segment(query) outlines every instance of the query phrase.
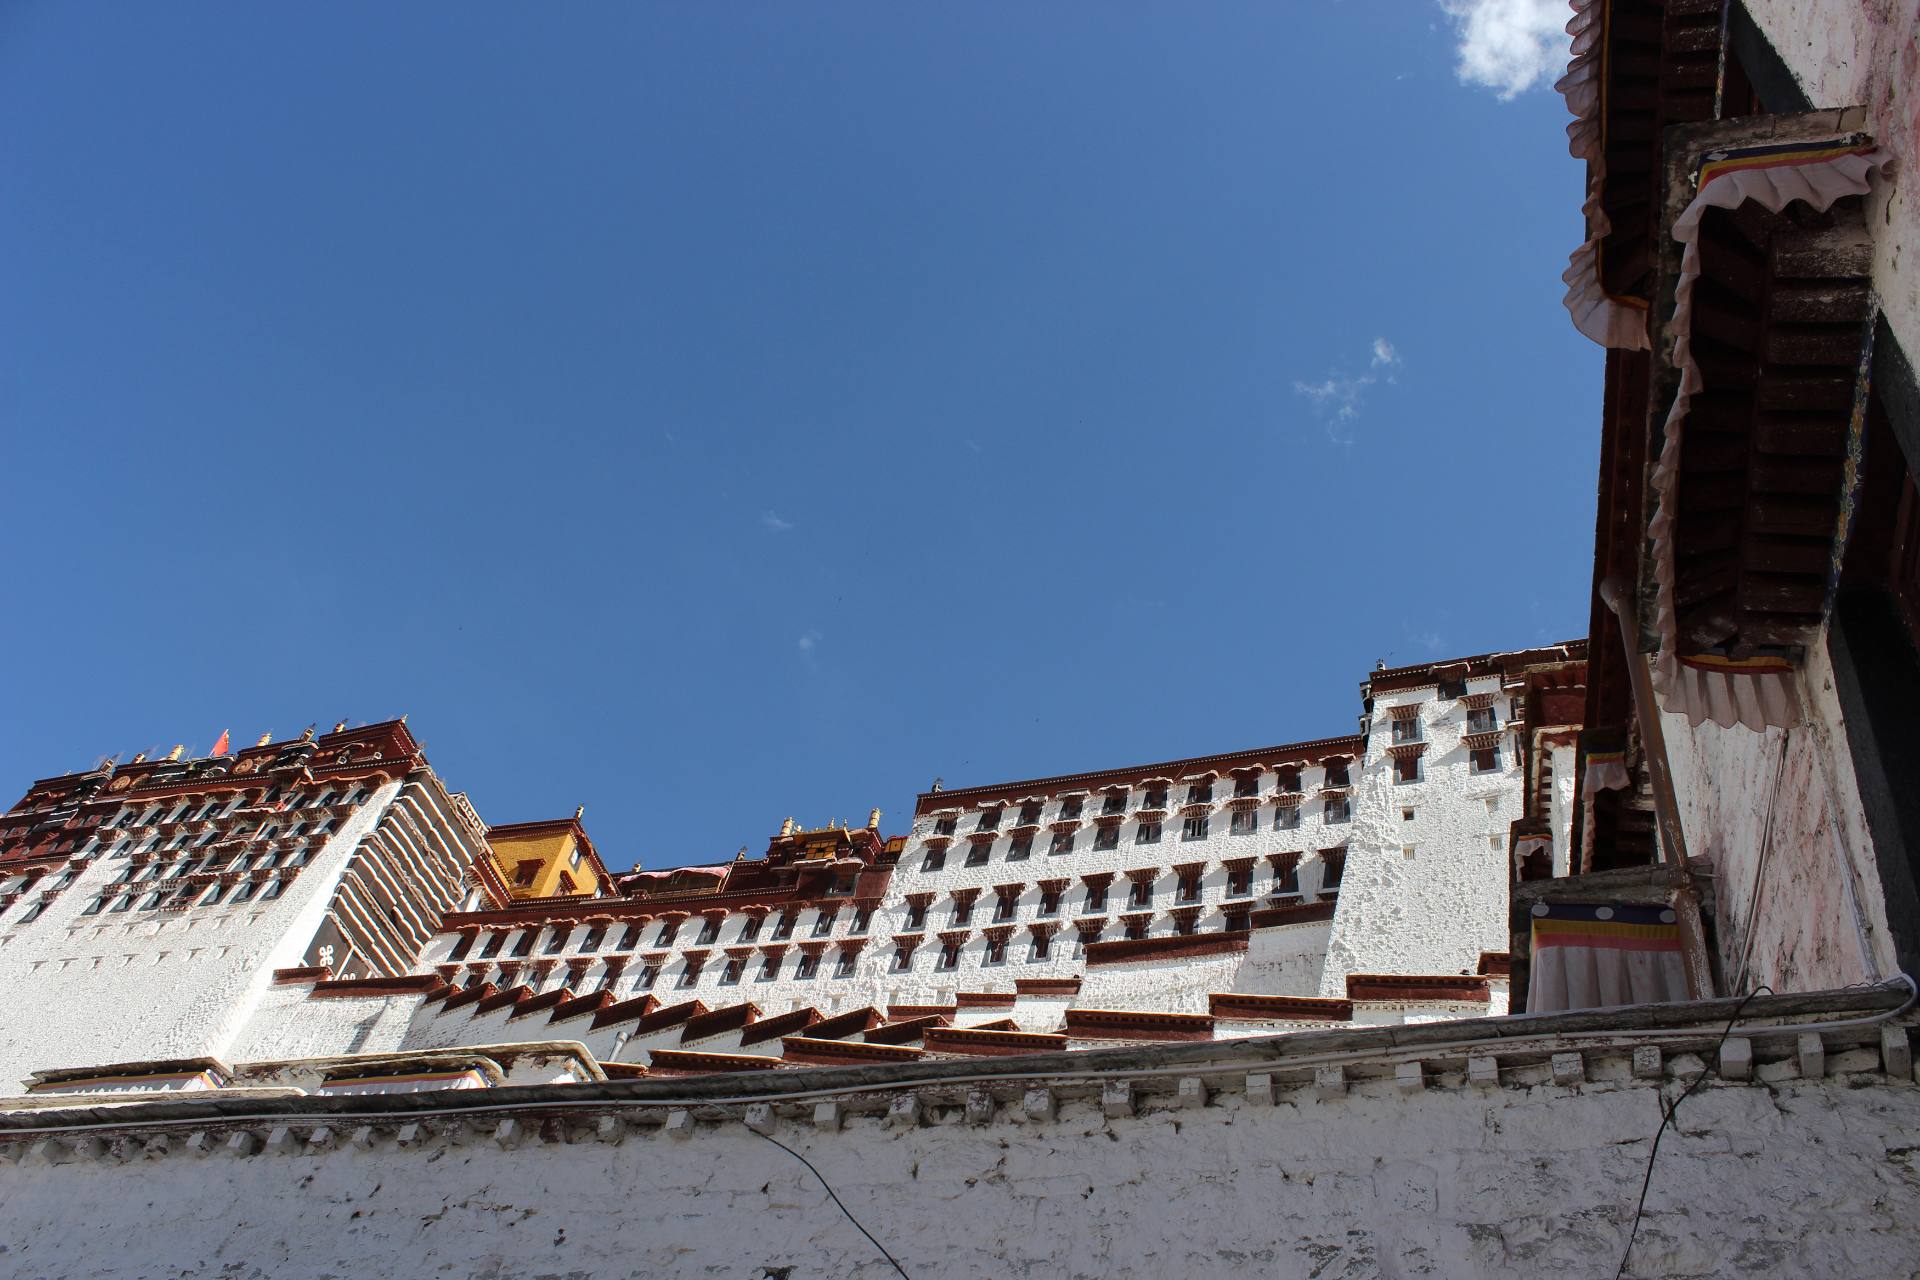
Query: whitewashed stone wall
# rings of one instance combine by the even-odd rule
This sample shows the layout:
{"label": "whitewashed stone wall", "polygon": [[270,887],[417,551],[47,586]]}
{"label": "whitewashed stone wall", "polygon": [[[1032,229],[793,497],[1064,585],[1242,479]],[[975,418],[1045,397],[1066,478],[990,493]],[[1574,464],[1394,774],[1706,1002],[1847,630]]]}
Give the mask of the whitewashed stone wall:
{"label": "whitewashed stone wall", "polygon": [[[1520,778],[1511,734],[1502,734],[1498,771],[1475,774],[1462,742],[1468,714],[1461,700],[1439,699],[1431,687],[1377,696],[1365,769],[1357,771],[1348,859],[1319,994],[1344,997],[1349,973],[1473,974],[1482,952],[1507,950],[1508,828],[1521,815]],[[1386,749],[1393,739],[1389,708],[1416,702],[1426,747],[1421,782],[1398,783]],[[1497,722],[1506,725],[1509,709],[1497,676],[1468,681],[1468,693],[1493,693]]]}
{"label": "whitewashed stone wall", "polygon": [[[1096,1009],[1150,1010],[1154,1012],[1208,1014],[1210,993],[1232,991],[1245,962],[1246,953],[1230,952],[1212,955],[1149,959],[1089,967],[1075,1006]],[[1034,1030],[1053,1030],[1045,1026]]]}
{"label": "whitewashed stone wall", "polygon": [[[881,1115],[854,1114],[828,1127],[777,1119],[774,1136],[805,1156],[916,1280],[1005,1276],[1076,1280],[1168,1277],[1615,1277],[1659,1114],[1655,1088],[1620,1069],[1571,1086],[1533,1077],[1490,1089],[1437,1080],[1411,1094],[1381,1080],[1332,1098],[1294,1089],[1265,1106],[1223,1091],[1199,1106],[1105,1116],[1096,1100],[1064,1100],[1053,1120],[1016,1119],[1011,1107],[976,1127],[956,1113],[928,1114],[926,1126],[890,1127]],[[423,1274],[471,1277],[882,1277],[896,1274],[836,1208],[811,1172],[737,1121],[684,1126],[685,1140],[616,1123],[617,1143],[546,1131],[534,1115],[508,1150],[492,1141],[493,1117],[457,1145],[433,1136],[404,1148],[390,1130],[359,1145],[344,1128],[331,1146],[196,1157],[177,1147],[172,1155],[0,1164],[0,1272],[27,1280]],[[1664,1139],[1626,1276],[1907,1276],[1920,1256],[1920,1172],[1911,1135],[1920,1129],[1920,1089],[1865,1073],[1706,1087]]]}
{"label": "whitewashed stone wall", "polygon": [[304,949],[324,920],[328,903],[360,839],[372,829],[403,784],[388,782],[347,815],[278,899],[167,912],[141,911],[83,916],[84,907],[129,864],[124,856],[100,855],[34,922],[0,921],[0,991],[7,992],[10,1032],[0,1039],[0,1085],[13,1086],[32,1070],[208,1055],[227,1058],[270,986],[274,969],[302,965]]}
{"label": "whitewashed stone wall", "polygon": [[407,1046],[413,1017],[423,998],[415,993],[311,999],[311,984],[270,986],[263,994],[240,1034],[235,1037],[222,1056],[230,1063],[302,1057],[321,1057],[341,1054],[395,1052]]}
{"label": "whitewashed stone wall", "polygon": [[1910,358],[1920,360],[1920,261],[1916,261],[1916,246],[1920,246],[1920,200],[1913,195],[1911,177],[1920,161],[1920,106],[1914,97],[1920,82],[1920,49],[1914,34],[1920,27],[1920,0],[1745,0],[1746,6],[1816,108],[1867,107],[1870,131],[1878,143],[1897,157],[1902,179],[1886,184],[1868,200],[1866,221],[1876,237],[1873,282],[1888,323]]}
{"label": "whitewashed stone wall", "polygon": [[1249,948],[1230,977],[1233,986],[1216,990],[1253,994],[1301,996],[1319,996],[1332,922],[1313,922],[1256,929],[1249,941]]}

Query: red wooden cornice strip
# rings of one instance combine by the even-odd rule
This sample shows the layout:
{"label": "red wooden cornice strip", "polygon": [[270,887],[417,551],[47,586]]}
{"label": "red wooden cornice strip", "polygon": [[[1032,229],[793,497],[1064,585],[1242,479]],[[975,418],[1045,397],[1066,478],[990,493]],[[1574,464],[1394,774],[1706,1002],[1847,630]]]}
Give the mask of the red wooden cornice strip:
{"label": "red wooden cornice strip", "polygon": [[1256,909],[1251,912],[1249,919],[1253,929],[1327,921],[1333,918],[1337,904],[1336,900],[1325,900]]}
{"label": "red wooden cornice strip", "polygon": [[574,1017],[599,1012],[611,1006],[616,998],[611,990],[602,989],[594,992],[561,1002],[554,1007],[549,1019],[550,1024],[562,1022]]}
{"label": "red wooden cornice strip", "polygon": [[415,974],[353,979],[325,979],[315,983],[311,996],[318,998],[408,994],[412,993],[427,994],[435,992],[446,985],[437,974]]}
{"label": "red wooden cornice strip", "polygon": [[667,1074],[717,1074],[747,1071],[778,1070],[781,1065],[780,1059],[762,1056],[665,1049],[649,1050],[649,1066],[652,1071]]}
{"label": "red wooden cornice strip", "polygon": [[741,1043],[742,1047],[777,1038],[806,1029],[821,1020],[819,1013],[811,1007],[803,1008],[760,1020],[747,1026],[743,1033]]}
{"label": "red wooden cornice strip", "polygon": [[885,1020],[879,1011],[869,1006],[822,1019],[808,1027],[808,1038],[834,1040],[847,1036],[862,1033],[880,1024]]}
{"label": "red wooden cornice strip", "polygon": [[781,1040],[786,1061],[823,1065],[836,1065],[849,1063],[914,1061],[924,1056],[919,1048],[854,1041],[822,1040],[799,1036],[789,1036]]}
{"label": "red wooden cornice strip", "polygon": [[521,1000],[528,998],[533,994],[532,989],[525,985],[519,985],[503,991],[499,991],[483,999],[476,1005],[475,1016],[480,1016],[516,1004]]}
{"label": "red wooden cornice strip", "polygon": [[927,1029],[948,1026],[947,1017],[940,1015],[927,1015],[898,1021],[892,1021],[866,1031],[864,1038],[867,1043],[896,1044],[922,1039]]}
{"label": "red wooden cornice strip", "polygon": [[1067,1035],[1078,1038],[1189,1040],[1210,1040],[1213,1034],[1214,1021],[1211,1015],[1160,1013],[1122,1010],[1070,1009],[1065,1014]]}
{"label": "red wooden cornice strip", "polygon": [[1215,993],[1208,996],[1213,1017],[1229,1019],[1318,1021],[1351,1021],[1353,1009],[1351,1000],[1329,998],[1261,995],[1236,993]]}
{"label": "red wooden cornice strip", "polygon": [[681,1024],[708,1011],[707,1006],[697,999],[686,1001],[681,1004],[658,1009],[640,1018],[632,1029],[635,1036],[665,1029]]}
{"label": "red wooden cornice strip", "polygon": [[760,1009],[749,1001],[722,1007],[688,1020],[682,1031],[681,1042],[684,1043],[742,1028],[758,1020],[760,1016]]}
{"label": "red wooden cornice strip", "polygon": [[273,983],[278,984],[296,984],[308,982],[316,982],[332,978],[332,969],[328,966],[311,966],[276,969],[273,974]]}
{"label": "red wooden cornice strip", "polygon": [[1085,947],[1084,960],[1089,967],[1148,959],[1176,958],[1245,951],[1248,945],[1249,932],[1237,931],[1187,935],[1171,935],[1090,943]]}
{"label": "red wooden cornice strip", "polygon": [[934,1028],[924,1034],[924,1045],[930,1051],[985,1056],[1003,1056],[1064,1050],[1068,1047],[1068,1038],[1061,1034],[960,1028]]}
{"label": "red wooden cornice strip", "polygon": [[657,1005],[656,997],[650,994],[644,994],[605,1007],[595,1013],[589,1029],[596,1030],[604,1026],[644,1016]]}
{"label": "red wooden cornice strip", "polygon": [[1490,998],[1488,977],[1483,976],[1453,975],[1388,975],[1352,974],[1346,979],[1348,999],[1359,1001],[1425,1001],[1467,1003],[1486,1003]]}

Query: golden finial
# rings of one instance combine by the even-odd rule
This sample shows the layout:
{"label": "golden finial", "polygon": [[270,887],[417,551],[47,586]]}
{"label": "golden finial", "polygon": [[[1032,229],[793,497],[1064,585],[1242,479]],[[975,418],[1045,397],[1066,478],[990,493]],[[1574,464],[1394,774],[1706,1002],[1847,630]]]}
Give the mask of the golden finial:
{"label": "golden finial", "polygon": [[345,730],[347,726],[347,721],[344,719],[336,723],[331,732],[336,734]]}
{"label": "golden finial", "polygon": [[267,745],[271,742],[272,735],[270,730],[262,733],[256,743],[256,747],[263,747]]}
{"label": "golden finial", "polygon": [[873,807],[870,811],[867,827],[870,830],[878,830],[880,825],[881,811],[880,807]]}
{"label": "golden finial", "polygon": [[583,818],[584,812],[584,804],[577,805],[573,820],[577,822]]}
{"label": "golden finial", "polygon": [[311,723],[303,731],[300,741],[305,742],[313,741],[317,725]]}
{"label": "golden finial", "polygon": [[789,815],[783,822],[779,833],[781,837],[788,837],[793,834],[794,826],[794,818]]}
{"label": "golden finial", "polygon": [[130,763],[135,764],[142,763],[147,759],[147,754],[144,750],[135,754]]}
{"label": "golden finial", "polygon": [[176,744],[165,758],[168,762],[178,761],[181,757],[184,751],[184,744]]}

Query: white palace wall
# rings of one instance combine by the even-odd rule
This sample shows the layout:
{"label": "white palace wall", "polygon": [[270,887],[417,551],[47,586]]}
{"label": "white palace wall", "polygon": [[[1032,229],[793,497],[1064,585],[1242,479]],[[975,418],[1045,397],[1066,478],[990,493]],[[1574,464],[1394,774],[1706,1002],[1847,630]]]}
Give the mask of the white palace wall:
{"label": "white palace wall", "polygon": [[[1413,1090],[1379,1078],[1333,1093],[1290,1087],[1267,1099],[1233,1086],[1113,1108],[1099,1091],[1049,1098],[1054,1114],[1006,1104],[969,1122],[961,1107],[928,1107],[919,1124],[890,1123],[885,1105],[763,1118],[773,1136],[813,1163],[845,1204],[917,1280],[1003,1276],[1080,1280],[1170,1277],[1614,1277],[1622,1262],[1664,1090],[1688,1067],[1678,1058],[1664,1082],[1589,1055],[1584,1078],[1557,1084],[1545,1066],[1504,1068],[1497,1087],[1434,1074]],[[25,1280],[395,1275],[476,1277],[878,1278],[897,1274],[836,1207],[812,1172],[735,1118],[636,1121],[508,1110],[464,1126],[336,1123],[327,1139],[261,1125],[250,1138],[215,1132],[197,1156],[184,1129],[148,1145],[109,1135],[91,1152],[39,1144],[19,1163],[0,1161],[0,1272]],[[1906,1276],[1920,1255],[1920,1170],[1910,1136],[1920,1129],[1920,1088],[1880,1075],[1871,1049],[1830,1053],[1823,1079],[1765,1067],[1753,1082],[1713,1082],[1686,1101],[1679,1127],[1665,1135],[1625,1276]]]}
{"label": "white palace wall", "polygon": [[[1459,700],[1439,699],[1430,687],[1377,696],[1365,768],[1358,773],[1346,871],[1318,995],[1345,996],[1348,974],[1473,974],[1482,952],[1503,952],[1507,947],[1508,827],[1521,814],[1519,773],[1512,735],[1503,735],[1499,770],[1475,775],[1462,742],[1468,714]],[[1420,782],[1398,783],[1386,749],[1392,739],[1391,706],[1417,704],[1426,748]],[[1469,693],[1493,693],[1502,726],[1508,720],[1498,678],[1468,681]]]}
{"label": "white palace wall", "polygon": [[[301,965],[303,950],[325,918],[327,905],[351,856],[403,785],[395,780],[382,786],[348,816],[277,899],[227,907],[192,907],[177,913],[146,911],[82,916],[84,907],[129,864],[127,858],[105,855],[93,859],[36,921],[0,921],[0,989],[8,993],[10,1033],[0,1040],[0,1088],[12,1088],[32,1070],[168,1058],[230,1055],[255,1009],[269,993],[275,968]],[[324,1040],[324,1033],[302,1031],[301,1043]]]}

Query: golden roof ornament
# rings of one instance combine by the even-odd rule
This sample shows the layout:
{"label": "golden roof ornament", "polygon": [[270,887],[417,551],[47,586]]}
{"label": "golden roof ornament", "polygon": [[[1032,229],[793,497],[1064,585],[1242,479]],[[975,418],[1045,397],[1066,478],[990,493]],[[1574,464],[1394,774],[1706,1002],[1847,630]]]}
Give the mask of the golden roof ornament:
{"label": "golden roof ornament", "polygon": [[880,807],[873,807],[870,811],[869,817],[866,829],[878,831],[880,825],[881,811]]}
{"label": "golden roof ornament", "polygon": [[256,743],[256,747],[263,747],[267,745],[271,742],[272,735],[270,730],[262,733]]}
{"label": "golden roof ornament", "polygon": [[184,751],[184,744],[176,744],[164,759],[170,762],[178,761],[181,757]]}
{"label": "golden roof ornament", "polygon": [[577,805],[573,821],[578,822],[583,818],[584,812],[584,804]]}
{"label": "golden roof ornament", "polygon": [[779,835],[783,838],[791,836],[794,830],[795,821],[793,817],[789,816],[784,820],[780,829]]}
{"label": "golden roof ornament", "polygon": [[331,732],[336,734],[344,731],[347,726],[347,719],[342,719],[334,726]]}

